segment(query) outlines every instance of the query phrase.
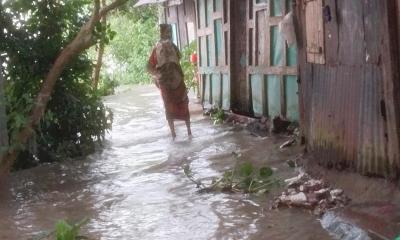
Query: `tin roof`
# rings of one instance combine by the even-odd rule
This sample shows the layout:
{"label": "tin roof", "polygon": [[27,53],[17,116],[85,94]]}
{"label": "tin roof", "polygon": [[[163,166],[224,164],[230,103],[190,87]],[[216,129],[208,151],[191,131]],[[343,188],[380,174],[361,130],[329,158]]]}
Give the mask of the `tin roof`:
{"label": "tin roof", "polygon": [[168,1],[166,0],[140,0],[133,6],[137,7],[142,5],[151,4],[162,3]]}

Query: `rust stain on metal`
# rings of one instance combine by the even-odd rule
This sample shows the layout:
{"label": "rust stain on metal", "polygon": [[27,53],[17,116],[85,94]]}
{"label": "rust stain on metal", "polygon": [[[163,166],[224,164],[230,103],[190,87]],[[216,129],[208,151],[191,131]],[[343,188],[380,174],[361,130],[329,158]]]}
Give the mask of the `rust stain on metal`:
{"label": "rust stain on metal", "polygon": [[[302,127],[310,148],[318,157],[323,165],[340,169],[349,168],[356,170],[365,175],[383,176],[393,178],[400,174],[399,168],[400,158],[395,161],[391,160],[388,155],[388,149],[393,143],[388,141],[388,131],[392,131],[396,127],[387,121],[385,82],[394,80],[389,76],[384,74],[386,61],[382,63],[382,55],[389,54],[383,49],[391,49],[383,46],[389,30],[384,24],[384,19],[388,17],[388,11],[382,1],[376,0],[366,1],[326,0],[325,4],[336,10],[333,20],[326,23],[325,43],[327,58],[327,64],[308,64],[305,60],[305,46],[299,46],[299,52],[301,79],[300,94]],[[306,42],[304,29],[300,26],[304,21],[304,12],[298,4],[296,9],[298,17],[302,42]]]}

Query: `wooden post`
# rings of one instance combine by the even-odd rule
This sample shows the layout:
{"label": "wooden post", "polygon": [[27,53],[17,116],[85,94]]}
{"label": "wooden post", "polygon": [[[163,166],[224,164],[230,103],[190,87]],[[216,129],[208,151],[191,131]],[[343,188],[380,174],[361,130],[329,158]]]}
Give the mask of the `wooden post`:
{"label": "wooden post", "polygon": [[384,49],[387,54],[384,54],[382,58],[383,62],[382,67],[383,65],[384,100],[381,104],[381,111],[385,111],[387,126],[387,131],[388,147],[387,151],[391,169],[389,172],[392,178],[396,178],[400,177],[400,118],[400,83],[399,79],[400,73],[400,63],[399,54],[400,50],[399,46],[400,32],[399,28],[400,22],[400,0],[395,1],[388,1],[386,6],[387,14],[387,19],[382,20],[384,27],[388,29],[387,37],[386,35],[384,39],[386,41],[383,43]]}
{"label": "wooden post", "polygon": [[4,81],[2,73],[2,61],[0,58],[0,151],[1,151],[3,147],[7,147],[8,146],[8,142],[7,123],[6,112],[5,105],[4,86]]}

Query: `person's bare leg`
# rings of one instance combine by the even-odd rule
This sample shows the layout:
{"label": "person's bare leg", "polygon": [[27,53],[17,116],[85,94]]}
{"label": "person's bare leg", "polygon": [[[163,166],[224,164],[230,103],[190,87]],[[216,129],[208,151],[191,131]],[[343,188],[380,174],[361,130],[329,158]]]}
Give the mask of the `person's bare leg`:
{"label": "person's bare leg", "polygon": [[190,119],[189,119],[185,121],[187,129],[188,135],[189,136],[191,137],[192,135],[190,123]]}
{"label": "person's bare leg", "polygon": [[168,122],[170,129],[173,140],[174,139],[176,138],[175,128],[174,125],[174,121],[171,119],[169,119]]}

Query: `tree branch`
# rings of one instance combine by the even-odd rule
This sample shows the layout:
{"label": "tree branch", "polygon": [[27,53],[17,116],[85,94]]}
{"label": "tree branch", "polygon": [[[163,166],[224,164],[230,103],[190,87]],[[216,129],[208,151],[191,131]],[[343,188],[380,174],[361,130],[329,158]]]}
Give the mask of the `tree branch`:
{"label": "tree branch", "polygon": [[113,10],[118,7],[122,5],[123,5],[129,1],[130,0],[116,0],[110,4],[106,6],[101,9],[99,14],[100,16],[101,17],[107,14],[112,10]]}
{"label": "tree branch", "polygon": [[[65,68],[72,60],[72,59],[91,46],[94,45],[93,36],[94,30],[96,25],[101,19],[104,16],[114,9],[128,2],[128,0],[116,0],[109,5],[100,9],[100,0],[94,0],[94,6],[92,15],[90,19],[81,29],[75,38],[61,51],[47,75],[36,98],[30,114],[29,120],[22,130],[18,133],[15,142],[18,145],[25,145],[34,133],[34,128],[38,125],[44,114],[54,88],[55,84]],[[9,172],[18,154],[18,149],[12,148],[7,153],[0,155],[0,177]]]}

